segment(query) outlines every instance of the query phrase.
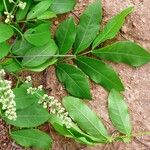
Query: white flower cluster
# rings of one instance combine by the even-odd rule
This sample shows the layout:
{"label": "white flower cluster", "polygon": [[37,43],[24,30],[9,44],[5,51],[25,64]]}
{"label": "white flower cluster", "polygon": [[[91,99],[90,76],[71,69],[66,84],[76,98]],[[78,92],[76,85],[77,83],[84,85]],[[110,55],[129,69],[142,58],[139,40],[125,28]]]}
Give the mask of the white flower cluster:
{"label": "white flower cluster", "polygon": [[6,16],[5,23],[9,23],[14,17],[12,14],[6,11],[4,13]]}
{"label": "white flower cluster", "polygon": [[4,79],[5,73],[3,69],[1,70],[0,71],[0,102],[2,105],[2,110],[6,111],[5,112],[6,117],[11,120],[16,120],[17,117],[16,112],[16,104],[14,100],[15,96],[12,90],[11,89],[11,82],[7,80]]}
{"label": "white flower cluster", "polygon": [[19,1],[18,6],[20,9],[24,10],[27,4],[26,2]]}
{"label": "white flower cluster", "polygon": [[[5,11],[4,13],[6,16],[5,23],[10,23],[14,17],[14,15],[13,14],[8,12],[9,11]],[[16,6],[23,10],[23,8],[24,10],[27,4],[26,2],[23,2],[19,0]],[[15,4],[17,3],[13,1],[15,0],[9,0],[9,3],[13,3]]]}
{"label": "white flower cluster", "polygon": [[[36,88],[30,87],[27,89],[27,93],[33,95],[33,94],[37,94],[39,98],[39,99],[38,103],[43,105],[44,108],[50,110],[50,113],[54,114],[61,118],[63,120],[63,124],[68,128],[70,128],[72,125],[72,121],[68,114],[69,113],[65,111],[65,109],[60,102],[53,97],[52,96],[48,96],[47,94],[42,95],[38,94],[38,92],[43,90],[43,86],[41,85]],[[28,83],[30,81],[31,83],[31,78],[29,77],[25,78],[28,79],[24,82]]]}
{"label": "white flower cluster", "polygon": [[50,113],[54,114],[61,118],[63,120],[63,124],[68,128],[70,128],[72,125],[72,121],[70,117],[69,116],[68,112],[66,112],[64,107],[62,105],[58,100],[51,96],[48,96],[47,94],[43,94],[45,95],[40,99],[38,103],[40,104],[44,104],[43,105],[44,108],[48,108],[50,111]]}
{"label": "white flower cluster", "polygon": [[[21,2],[23,1],[19,0],[17,6],[21,9],[25,9],[25,8],[27,4],[26,2]],[[9,0],[9,3],[15,3],[13,4],[17,3],[13,1],[15,0]]]}

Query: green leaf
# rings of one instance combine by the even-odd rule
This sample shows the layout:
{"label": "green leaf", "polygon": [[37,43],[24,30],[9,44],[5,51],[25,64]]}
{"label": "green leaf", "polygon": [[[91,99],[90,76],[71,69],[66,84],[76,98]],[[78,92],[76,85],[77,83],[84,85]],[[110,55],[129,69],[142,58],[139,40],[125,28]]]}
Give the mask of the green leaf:
{"label": "green leaf", "polygon": [[97,1],[91,4],[90,4],[83,14],[81,15],[79,25],[77,27],[77,34],[76,39],[74,45],[74,52],[75,54],[79,53],[83,51],[90,46],[90,45],[95,38],[98,33],[100,24],[102,17],[102,10],[100,0],[95,0]]}
{"label": "green leaf", "polygon": [[25,3],[26,1],[26,7],[23,9],[19,9],[16,14],[16,19],[17,21],[21,21],[21,20],[25,19],[26,16],[31,5],[31,0],[24,0]]}
{"label": "green leaf", "polygon": [[71,49],[73,44],[75,40],[76,34],[76,27],[72,17],[62,22],[59,26],[56,32],[56,39],[59,49],[59,54],[65,55],[63,54],[65,54]]}
{"label": "green leaf", "polygon": [[7,42],[2,42],[4,43],[0,43],[0,59],[5,58],[3,57],[7,56],[8,52],[9,54],[10,48],[9,44],[5,43]]}
{"label": "green leaf", "polygon": [[26,67],[32,68],[34,67],[38,67],[38,66],[43,64],[44,63],[48,60],[52,58],[56,53],[58,49],[56,44],[55,44],[54,40],[51,39],[47,44],[41,47],[34,47],[29,49],[26,53],[22,61],[22,65]]}
{"label": "green leaf", "polygon": [[41,15],[36,18],[40,20],[46,19],[49,19],[57,17],[55,13],[49,10],[46,11]]}
{"label": "green leaf", "polygon": [[4,69],[8,72],[12,73],[13,71],[15,73],[21,71],[22,70],[22,66],[18,63],[19,62],[14,59],[6,59],[6,61],[2,63],[2,65],[3,69]]}
{"label": "green leaf", "polygon": [[109,138],[109,137],[105,128],[101,120],[87,105],[83,103],[83,101],[77,98],[71,97],[65,97],[63,100],[63,104],[65,107],[67,111],[73,120],[75,122],[76,122],[81,129],[90,135],[96,137],[94,138],[98,138],[100,142],[104,143],[108,142]]}
{"label": "green leaf", "polygon": [[28,20],[31,19],[38,17],[40,15],[41,15],[51,6],[52,0],[45,0],[38,3],[38,4],[34,6],[28,14],[27,17]]}
{"label": "green leaf", "polygon": [[129,115],[128,108],[124,100],[122,95],[118,92],[116,90],[112,89],[109,95],[108,100],[108,105],[109,115],[111,120],[113,124],[121,133],[129,135],[131,134],[132,129],[130,121],[130,117]]}
{"label": "green leaf", "polygon": [[93,44],[93,50],[96,47],[101,43],[109,39],[111,39],[115,37],[121,28],[125,21],[126,16],[133,12],[134,8],[132,7],[128,7],[117,15],[112,18],[106,25],[104,28],[97,37],[94,41]]}
{"label": "green leaf", "polygon": [[7,40],[13,36],[14,32],[12,28],[8,25],[1,23],[0,24],[0,43],[1,43]]}
{"label": "green leaf", "polygon": [[50,66],[56,63],[57,61],[57,59],[56,58],[52,58],[52,59],[46,61],[46,62],[39,66],[30,68],[30,67],[25,68],[25,70],[27,70],[35,72],[42,72],[43,71]]}
{"label": "green leaf", "polygon": [[50,8],[51,10],[57,14],[61,14],[71,11],[74,7],[76,3],[76,1],[74,0],[60,0],[62,1],[58,0],[53,0],[52,4]]}
{"label": "green leaf", "polygon": [[24,109],[17,110],[17,117],[16,121],[13,121],[8,119],[4,116],[3,115],[3,119],[8,123],[17,127],[24,128],[29,128],[36,127],[46,122],[49,118],[49,114],[47,110],[45,109],[40,105],[35,103]]}
{"label": "green leaf", "polygon": [[58,64],[56,67],[56,72],[57,76],[61,83],[62,82],[65,86],[67,91],[74,96],[85,99],[91,99],[90,89],[88,80],[85,74],[80,70],[76,67],[72,65],[66,64]]}
{"label": "green leaf", "polygon": [[99,60],[87,57],[84,57],[82,56],[77,58],[77,64],[79,68],[83,70],[83,72],[84,72],[96,83],[101,85],[108,90],[111,90],[113,88],[119,91],[123,91],[124,90],[123,83],[122,85],[121,81],[116,73],[113,69],[113,68]]}
{"label": "green leaf", "polygon": [[15,93],[15,98],[16,106],[17,110],[22,109],[24,109],[28,107],[34,103],[36,103],[34,102],[38,103],[39,98],[34,95],[27,94],[27,87],[23,87],[25,86],[13,89],[14,95]]}
{"label": "green leaf", "polygon": [[26,31],[24,34],[25,39],[30,43],[38,47],[38,46],[42,46],[46,44],[50,40],[51,36],[50,29],[50,24],[48,23],[45,23],[41,24],[37,26],[34,28],[32,28]]}
{"label": "green leaf", "polygon": [[16,55],[23,56],[24,56],[24,55],[28,50],[29,52],[29,48],[30,49],[34,46],[32,45],[24,39],[20,39],[16,41],[12,48],[12,53]]}
{"label": "green leaf", "polygon": [[12,133],[10,134],[12,139],[15,140],[16,143],[24,147],[28,148],[30,147],[43,150],[49,150],[52,146],[52,141],[51,137],[47,134],[37,129],[21,129],[23,130],[14,131],[10,132]]}
{"label": "green leaf", "polygon": [[88,135],[81,130],[76,124],[72,123],[72,127],[71,128],[67,128],[63,125],[63,121],[58,117],[56,115],[52,115],[51,113],[49,121],[57,132],[61,135],[65,136],[66,137],[72,138],[76,141],[83,144],[92,145],[98,141],[99,140],[93,137]]}
{"label": "green leaf", "polygon": [[145,49],[138,45],[132,42],[128,41],[121,41],[123,42],[118,42],[106,47],[102,48],[98,50],[93,50],[93,54],[103,59],[112,61],[118,63],[122,62],[135,67],[139,67],[149,62],[150,60],[150,53],[148,53]]}
{"label": "green leaf", "polygon": [[5,10],[2,0],[0,3],[0,12],[4,11],[4,8]]}

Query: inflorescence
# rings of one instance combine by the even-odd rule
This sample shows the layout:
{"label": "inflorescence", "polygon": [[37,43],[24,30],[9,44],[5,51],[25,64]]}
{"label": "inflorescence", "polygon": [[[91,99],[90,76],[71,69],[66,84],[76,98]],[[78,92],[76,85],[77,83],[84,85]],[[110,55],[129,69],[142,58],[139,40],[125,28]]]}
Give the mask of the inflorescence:
{"label": "inflorescence", "polygon": [[[20,0],[16,2],[13,1],[15,0],[9,0],[9,3],[13,3],[15,7],[17,7],[23,10],[23,8],[24,10],[27,4],[26,2],[23,2]],[[7,9],[4,13],[6,16],[5,23],[10,23],[14,17],[13,12],[8,12],[8,11]]]}
{"label": "inflorescence", "polygon": [[[39,99],[38,103],[43,105],[43,108],[48,109],[50,112],[51,113],[59,117],[63,120],[63,124],[68,128],[70,128],[72,125],[72,121],[70,117],[69,116],[68,112],[65,111],[65,109],[59,101],[52,96],[50,96],[46,94],[42,95],[38,94],[40,90],[41,91],[43,90],[43,86],[41,84],[40,86],[33,88],[34,87],[30,87],[27,89],[27,93],[33,95],[33,94],[37,94],[39,98]],[[26,83],[27,83],[31,82],[31,78],[30,76],[26,78]]]}
{"label": "inflorescence", "polygon": [[6,111],[5,112],[5,116],[9,119],[12,120],[16,120],[17,117],[16,112],[16,104],[14,100],[15,96],[11,88],[11,81],[6,80],[4,79],[5,75],[5,71],[3,70],[4,69],[0,70],[0,102],[2,105],[2,110]]}

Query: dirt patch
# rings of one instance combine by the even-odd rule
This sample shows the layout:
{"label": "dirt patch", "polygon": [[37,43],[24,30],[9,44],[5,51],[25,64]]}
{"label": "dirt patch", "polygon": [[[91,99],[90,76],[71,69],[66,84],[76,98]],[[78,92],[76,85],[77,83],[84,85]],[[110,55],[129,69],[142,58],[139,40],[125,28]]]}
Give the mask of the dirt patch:
{"label": "dirt patch", "polygon": [[[132,120],[133,128],[134,133],[145,131],[150,131],[150,91],[149,93],[150,85],[150,63],[138,69],[134,69],[126,65],[122,64],[111,64],[114,68],[119,74],[126,88],[124,95],[129,107]],[[118,12],[124,8],[128,6],[135,6],[135,12],[129,17],[128,17],[125,25],[122,29],[120,33],[117,38],[119,40],[123,40],[128,39],[139,43],[146,48],[150,50],[150,1],[148,0],[102,0],[103,6],[104,18],[103,20],[104,24],[114,15]],[[133,139],[132,143],[126,144],[120,142],[106,145],[102,145],[94,147],[89,147],[76,143],[72,140],[58,135],[50,126],[44,126],[43,130],[47,131],[52,136],[54,141],[53,150],[116,150],[150,150],[150,137],[146,136],[140,137]],[[91,107],[99,116],[101,116],[110,133],[114,131],[114,129],[110,122],[107,111],[107,98],[108,94],[102,87],[91,82],[91,89],[93,97],[93,101],[89,103]],[[61,84],[57,80],[55,76],[55,70],[51,67],[44,72],[37,75],[37,74],[30,73],[33,77],[35,85],[44,84],[49,94],[54,96],[59,99],[60,99],[67,94]],[[8,129],[4,123],[0,120],[0,150],[23,150],[13,142],[8,136]],[[74,14],[68,14],[73,15],[76,19],[82,12],[86,6],[91,1],[85,0],[79,0],[79,1],[74,11]],[[64,16],[53,22],[55,23],[54,28],[56,28],[57,24],[63,20]],[[29,73],[24,73],[23,76],[25,76]]]}

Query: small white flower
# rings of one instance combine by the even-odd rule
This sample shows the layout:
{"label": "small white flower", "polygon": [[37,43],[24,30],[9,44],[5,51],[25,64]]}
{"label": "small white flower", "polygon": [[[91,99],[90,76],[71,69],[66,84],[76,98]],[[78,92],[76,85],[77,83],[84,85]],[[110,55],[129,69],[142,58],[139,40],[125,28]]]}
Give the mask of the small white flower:
{"label": "small white flower", "polygon": [[32,81],[32,80],[31,76],[27,76],[25,82],[26,83],[31,83]]}
{"label": "small white flower", "polygon": [[9,3],[14,3],[14,1],[13,0],[9,0]]}
{"label": "small white flower", "polygon": [[23,10],[24,9],[25,9],[27,3],[25,2],[19,1],[18,7]]}
{"label": "small white flower", "polygon": [[43,96],[37,93],[43,89],[43,86],[41,85],[39,86],[38,87],[38,88],[29,87],[27,90],[27,93],[33,95],[33,94],[37,94],[39,98],[38,104],[42,104],[43,106],[43,108],[48,109],[51,111],[49,112],[61,118],[63,122],[64,125],[68,128],[70,128],[72,125],[72,121],[70,117],[69,116],[68,112],[65,111],[65,109],[59,101],[52,96],[48,96],[47,94],[43,94]]}
{"label": "small white flower", "polygon": [[43,85],[39,85],[41,86],[38,86],[38,90],[41,91],[43,90]]}

